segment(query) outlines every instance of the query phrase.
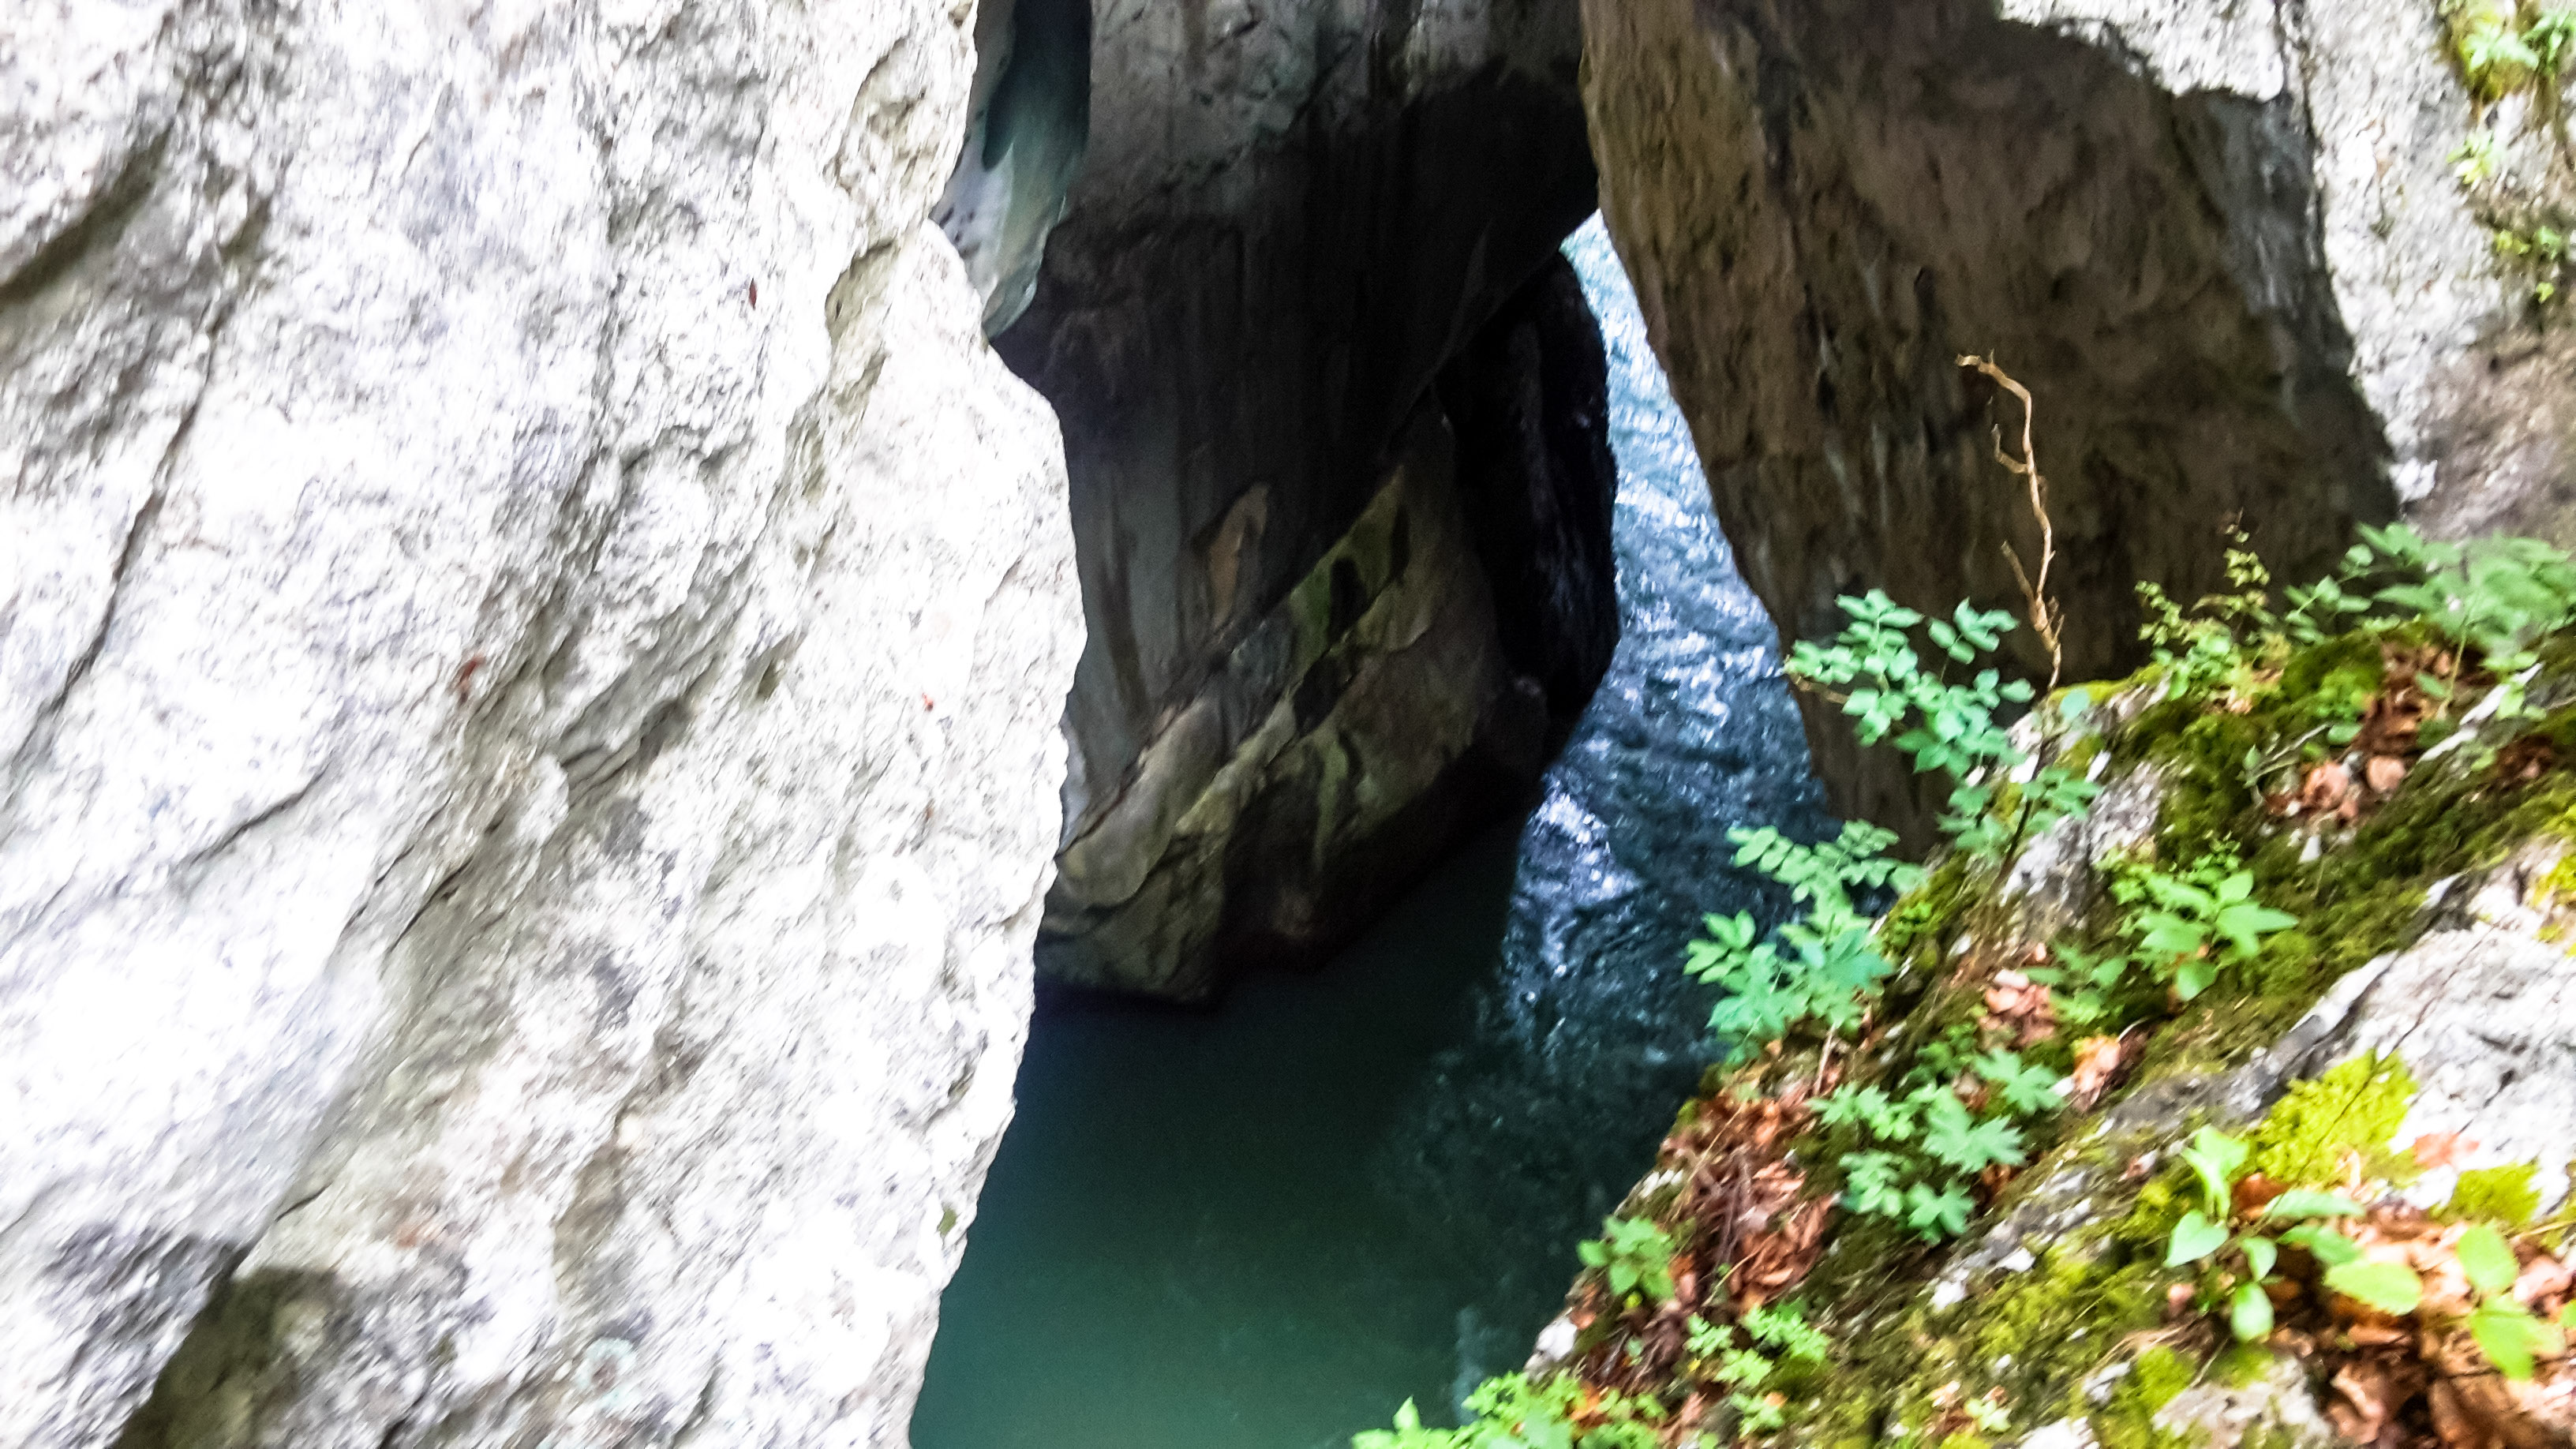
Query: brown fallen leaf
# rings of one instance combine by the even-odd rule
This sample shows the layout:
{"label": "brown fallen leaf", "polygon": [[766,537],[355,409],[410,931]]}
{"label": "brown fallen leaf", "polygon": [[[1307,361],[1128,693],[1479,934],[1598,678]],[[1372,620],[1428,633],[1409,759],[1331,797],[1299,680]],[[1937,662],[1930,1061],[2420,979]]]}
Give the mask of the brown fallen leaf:
{"label": "brown fallen leaf", "polygon": [[2128,1058],[2121,1037],[2098,1035],[2082,1039],[2076,1045],[2068,1102],[2079,1110],[2086,1110],[2096,1104],[2115,1082]]}
{"label": "brown fallen leaf", "polygon": [[2395,1407],[2393,1376],[2387,1362],[2365,1358],[2350,1361],[2337,1370],[2330,1383],[2335,1396],[2326,1409],[2330,1421],[2345,1439],[2360,1444],[2375,1444],[2388,1426]]}
{"label": "brown fallen leaf", "polygon": [[2259,1212],[2288,1190],[2287,1185],[2276,1182],[2260,1171],[2247,1174],[2235,1183],[2230,1194],[2233,1208],[2238,1215],[2251,1216]]}
{"label": "brown fallen leaf", "polygon": [[2409,1151],[2418,1167],[2427,1171],[2456,1164],[2475,1152],[2480,1144],[2466,1139],[2458,1132],[2421,1134],[2410,1146]]}
{"label": "brown fallen leaf", "polygon": [[1982,996],[1991,1023],[2010,1030],[2014,1047],[2025,1048],[2054,1037],[2058,1028],[2054,1004],[2048,989],[2017,970],[2008,969],[1997,971]]}
{"label": "brown fallen leaf", "polygon": [[2576,1275],[2558,1258],[2542,1252],[2523,1267],[2512,1289],[2513,1296],[2544,1317],[2554,1318],[2576,1284]]}
{"label": "brown fallen leaf", "polygon": [[2525,735],[2510,742],[2499,751],[2493,767],[2496,777],[2503,782],[2526,783],[2535,780],[2558,766],[2557,749],[2547,738],[2537,735]]}
{"label": "brown fallen leaf", "polygon": [[2386,794],[2394,792],[2405,778],[2407,771],[2406,763],[2402,758],[2388,755],[2374,755],[2367,760],[2364,770],[2364,777],[2370,789],[2375,793]]}
{"label": "brown fallen leaf", "polygon": [[2333,812],[2346,802],[2352,787],[2351,771],[2337,761],[2325,761],[2312,766],[2303,776],[2297,803],[2305,812]]}

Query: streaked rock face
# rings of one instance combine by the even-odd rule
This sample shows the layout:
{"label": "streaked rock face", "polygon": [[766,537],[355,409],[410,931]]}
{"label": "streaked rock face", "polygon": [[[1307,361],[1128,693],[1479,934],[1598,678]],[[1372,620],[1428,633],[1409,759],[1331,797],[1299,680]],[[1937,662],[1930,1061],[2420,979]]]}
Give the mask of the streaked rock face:
{"label": "streaked rock face", "polygon": [[[1477,562],[1498,537],[1424,524],[1406,565],[1352,562],[1387,540],[1367,522],[1394,492],[1476,524],[1492,495],[1525,491],[1498,456],[1521,449],[1523,428],[1491,407],[1453,417],[1434,385],[1595,205],[1575,74],[1581,38],[1572,0],[1213,0],[1102,0],[1096,13],[1089,156],[1028,313],[999,344],[1063,417],[1090,638],[1067,712],[1073,757],[1062,880],[1050,900],[1039,970],[1062,979],[1162,994],[1203,995],[1250,956],[1313,957],[1345,937],[1387,896],[1533,779],[1550,712],[1570,718],[1610,651],[1580,623],[1561,643],[1581,667],[1551,674],[1496,632],[1496,583]],[[1615,621],[1607,568],[1608,453],[1595,405],[1586,464],[1550,467],[1571,515],[1598,519],[1594,595],[1576,612]],[[1456,627],[1436,657],[1393,637],[1340,643],[1400,574],[1409,597]],[[1322,762],[1280,776],[1271,761],[1287,740]],[[1556,332],[1557,359],[1588,353],[1598,396],[1599,346]],[[1517,592],[1527,564],[1505,545],[1489,559]],[[1320,675],[1304,667],[1330,649],[1338,662]],[[1368,682],[1329,724],[1349,682]]]}
{"label": "streaked rock face", "polygon": [[[2512,101],[2490,117],[2507,146],[2503,174],[2471,195],[2447,160],[2476,120],[2444,53],[2435,5],[2393,0],[2287,10],[2184,0],[1935,0],[1587,0],[1587,94],[1608,222],[1633,275],[1748,579],[1792,638],[1836,628],[1834,594],[1877,584],[1914,603],[2021,604],[2006,546],[2035,561],[2039,543],[2022,484],[1992,460],[1991,426],[2020,427],[2018,407],[1955,365],[1960,353],[1991,354],[2033,389],[2058,551],[2052,580],[2067,610],[2069,679],[2119,667],[2135,635],[2134,580],[2156,579],[2186,598],[2220,584],[2221,525],[2239,520],[2278,573],[2304,576],[2328,562],[2353,523],[2406,514],[2440,531],[2503,526],[2564,536],[2576,423],[2576,343],[2535,323],[2529,281],[2498,271],[2488,227],[2552,199],[2547,132]],[[1904,816],[1896,781],[1863,777],[1844,731],[1815,728],[1820,763],[1847,806]]]}
{"label": "streaked rock face", "polygon": [[1056,428],[980,341],[977,297],[928,216],[965,125],[972,9],[921,0],[801,8],[759,0],[303,6],[228,0],[36,0],[0,45],[0,1121],[0,1445],[195,1445],[896,1444],[986,1160],[1007,1116],[1062,759],[1056,724],[1079,635]]}

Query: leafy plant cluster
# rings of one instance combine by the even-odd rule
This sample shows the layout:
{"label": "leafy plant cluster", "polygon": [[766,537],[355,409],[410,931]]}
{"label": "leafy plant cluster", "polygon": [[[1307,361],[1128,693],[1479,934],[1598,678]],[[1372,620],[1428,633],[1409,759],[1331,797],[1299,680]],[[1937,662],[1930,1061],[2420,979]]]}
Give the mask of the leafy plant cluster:
{"label": "leafy plant cluster", "polygon": [[2576,40],[2576,8],[2550,5],[2524,7],[2518,0],[2443,0],[2441,10],[2462,75],[2476,99],[2487,105],[2524,89],[2555,90],[2562,80]]}
{"label": "leafy plant cluster", "polygon": [[[2425,1281],[2406,1260],[2388,1255],[2373,1256],[2335,1224],[2364,1217],[2369,1209],[2345,1195],[2306,1188],[2247,1194],[2250,1143],[2204,1126],[2179,1155],[2193,1171],[2200,1201],[2175,1224],[2168,1241],[2167,1267],[2205,1265],[2198,1299],[2205,1306],[2225,1305],[2231,1329],[2238,1341],[2260,1342],[2272,1333],[2282,1247],[2300,1248],[2318,1264],[2322,1287],[2393,1318],[2418,1313],[2425,1305]],[[2475,1300],[2460,1324],[2493,1366],[2508,1379],[2530,1380],[2539,1359],[2566,1353],[2566,1325],[2543,1322],[2513,1294],[2521,1267],[2506,1235],[2486,1221],[2463,1226],[2451,1250]]]}
{"label": "leafy plant cluster", "polygon": [[[1831,644],[1798,643],[1787,666],[1795,678],[1838,699],[1865,747],[1891,741],[1918,772],[1948,776],[1952,786],[1942,828],[1955,849],[1990,862],[2056,820],[2084,812],[2097,787],[2061,764],[2034,765],[1997,716],[2000,709],[2032,699],[2027,681],[2007,681],[1991,666],[1969,670],[2015,626],[2011,615],[1960,605],[1949,619],[1929,618],[1876,591],[1839,601],[1850,622]],[[1768,828],[1731,830],[1738,865],[1756,867],[1786,885],[1806,913],[1766,935],[1749,913],[1706,917],[1706,934],[1688,945],[1684,970],[1723,991],[1709,1024],[1739,1062],[1812,1022],[1830,1037],[1857,1028],[1893,970],[1874,938],[1875,919],[1859,902],[1880,891],[1906,891],[1922,881],[1920,870],[1886,856],[1895,833],[1855,820],[1833,840],[1802,844]],[[2009,809],[1998,809],[1995,781],[2015,771],[2027,776]],[[1914,634],[1919,628],[1935,661],[1928,664]]]}
{"label": "leafy plant cluster", "polygon": [[1657,1449],[1659,1439],[1654,1426],[1665,1412],[1654,1398],[1588,1390],[1577,1378],[1564,1374],[1536,1380],[1517,1372],[1487,1380],[1465,1401],[1471,1420],[1455,1430],[1423,1426],[1415,1401],[1408,1400],[1397,1410],[1392,1430],[1365,1431],[1353,1437],[1353,1449]]}
{"label": "leafy plant cluster", "polygon": [[[1837,601],[1851,622],[1829,645],[1801,640],[1792,650],[1787,670],[1801,682],[1839,697],[1863,747],[1892,741],[1918,773],[1948,775],[1952,788],[1941,826],[1955,849],[1987,859],[2009,853],[2025,835],[2084,808],[2096,791],[2090,781],[2060,766],[2032,769],[2014,808],[1996,811],[1997,782],[2032,763],[1997,715],[2007,704],[2027,704],[2034,694],[2029,682],[2006,679],[1991,665],[1955,680],[1941,660],[1964,670],[1995,651],[2018,624],[2008,611],[1979,611],[1963,601],[1946,621],[1899,605],[1879,590]],[[1927,660],[1913,634],[1919,626],[1937,657]]]}
{"label": "leafy plant cluster", "polygon": [[1725,1389],[1742,1433],[1772,1433],[1786,1424],[1785,1397],[1762,1391],[1784,1361],[1821,1365],[1830,1351],[1831,1341],[1824,1333],[1808,1324],[1795,1305],[1750,1308],[1735,1325],[1712,1324],[1695,1313],[1686,1320],[1687,1373]]}
{"label": "leafy plant cluster", "polygon": [[2498,257],[2532,276],[2532,296],[2534,303],[2546,306],[2559,295],[2561,280],[2570,265],[2571,251],[2567,234],[2547,223],[2533,223],[2526,226],[2494,228],[2491,242]]}
{"label": "leafy plant cluster", "polygon": [[1605,1236],[1578,1244],[1578,1257],[1585,1265],[1602,1270],[1614,1296],[1624,1298],[1633,1293],[1659,1303],[1672,1298],[1675,1288],[1670,1266],[1689,1230],[1688,1222],[1668,1230],[1648,1218],[1624,1218],[1613,1216],[1605,1219]]}
{"label": "leafy plant cluster", "polygon": [[1806,1023],[1819,1022],[1829,1034],[1856,1029],[1893,969],[1875,943],[1873,917],[1856,903],[1861,893],[1910,889],[1922,879],[1920,870],[1883,854],[1896,841],[1895,833],[1862,821],[1850,821],[1833,840],[1807,844],[1790,840],[1772,828],[1730,830],[1729,839],[1739,846],[1736,864],[1757,867],[1785,885],[1807,912],[1766,936],[1749,913],[1705,917],[1706,935],[1687,944],[1684,971],[1723,992],[1711,1013],[1710,1030],[1729,1045],[1729,1061],[1742,1061]]}
{"label": "leafy plant cluster", "polygon": [[2058,1110],[2057,1074],[2025,1064],[2016,1054],[1999,1048],[1972,1059],[1971,1068],[2005,1110],[1980,1117],[1940,1075],[1936,1066],[1919,1059],[1904,1094],[1892,1097],[1877,1086],[1844,1086],[1816,1101],[1817,1120],[1828,1127],[1859,1126],[1875,1146],[1841,1156],[1850,1206],[1856,1211],[1896,1219],[1929,1242],[1963,1232],[1974,1205],[1968,1186],[1989,1167],[2019,1167],[2027,1161],[2025,1140],[2015,1120]]}
{"label": "leafy plant cluster", "polygon": [[[1799,643],[1788,667],[1798,679],[1837,698],[1864,746],[1891,742],[1919,772],[1947,777],[1951,792],[1941,825],[1954,850],[1990,863],[2011,852],[2026,835],[2088,808],[2096,786],[2063,765],[2032,762],[1997,712],[2032,699],[2031,687],[1979,662],[2016,626],[2011,614],[1959,606],[1948,619],[1926,616],[1874,591],[1839,601],[1850,622],[1831,644]],[[1802,844],[1769,829],[1733,831],[1738,860],[1786,884],[1806,913],[1765,936],[1749,913],[1707,917],[1707,934],[1689,944],[1685,970],[1722,991],[1709,1023],[1739,1062],[1811,1024],[1829,1039],[1859,1030],[1892,972],[1861,901],[1873,893],[1914,888],[1922,872],[1887,856],[1894,833],[1852,821],[1832,840]],[[1875,1087],[1845,1089],[1822,1101],[1826,1124],[1859,1126],[1870,1144],[1841,1158],[1854,1210],[1894,1218],[1930,1240],[1963,1231],[1974,1204],[1967,1185],[1982,1171],[2027,1160],[2015,1117],[2055,1108],[2054,1077],[2001,1050],[1975,1067],[2007,1104],[2002,1112],[1981,1115],[1939,1078],[1935,1062],[1919,1062],[1896,1098]],[[2022,779],[2014,798],[2003,802],[1994,783],[2012,774]]]}
{"label": "leafy plant cluster", "polygon": [[[2420,675],[2416,682],[2428,697],[2448,702],[2471,661],[2496,678],[2504,692],[2490,712],[2503,719],[2530,717],[2521,694],[2542,639],[2576,622],[2576,560],[2541,539],[2496,536],[2463,543],[2428,540],[2407,525],[2363,528],[2335,572],[2308,586],[2282,590],[2285,609],[2277,614],[2268,603],[2270,576],[2236,534],[2228,555],[2232,593],[2205,598],[2188,611],[2177,608],[2153,583],[2138,586],[2149,619],[2143,634],[2164,674],[2167,697],[2200,700],[2223,694],[2241,695],[2277,671],[2293,648],[2314,645],[2357,626],[2425,628],[2451,649],[2447,673]],[[2358,729],[2361,700],[2327,696],[2320,704],[2328,713],[2316,732],[2330,747],[2350,743]]]}
{"label": "leafy plant cluster", "polygon": [[[2097,993],[2117,984],[2133,965],[2143,965],[2183,1001],[2195,1000],[2214,982],[2224,962],[2253,959],[2265,937],[2298,924],[2295,916],[2264,906],[2254,895],[2254,877],[2228,852],[2214,850],[2180,873],[2168,873],[2141,859],[2125,862],[2112,873],[2112,897],[2126,909],[2120,926],[2134,941],[2130,953],[2091,958],[2059,946],[2055,954],[2080,970],[2088,988]],[[2090,999],[2060,1009],[2071,1016],[2094,1015]]]}
{"label": "leafy plant cluster", "polygon": [[[2274,1327],[2273,1303],[2267,1288],[2275,1282],[2281,1242],[2326,1255],[2325,1239],[2351,1246],[2319,1221],[2361,1215],[2365,1209],[2346,1198],[2309,1189],[2287,1191],[2245,1214],[2237,1211],[2234,1194],[2251,1152],[2250,1144],[2204,1126],[2179,1154],[2195,1175],[2201,1201],[2178,1221],[2170,1236],[2165,1266],[2176,1267],[2233,1256],[2244,1268],[2217,1286],[2228,1306],[2231,1329],[2240,1342],[2266,1339]],[[2270,1236],[2255,1229],[2286,1225]]]}

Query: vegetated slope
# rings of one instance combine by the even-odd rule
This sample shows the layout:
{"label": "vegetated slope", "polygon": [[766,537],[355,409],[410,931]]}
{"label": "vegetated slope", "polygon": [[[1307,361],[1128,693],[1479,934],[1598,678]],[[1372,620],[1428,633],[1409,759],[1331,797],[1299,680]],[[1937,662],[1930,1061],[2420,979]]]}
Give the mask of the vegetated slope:
{"label": "vegetated slope", "polygon": [[[1845,601],[1854,623],[1830,646],[1801,645],[1792,670],[1950,790],[1949,844],[1927,872],[1893,862],[1871,826],[1809,844],[1752,832],[1744,852],[1801,891],[1809,916],[1770,938],[1715,917],[1691,965],[1730,989],[1717,1020],[1741,1045],[1681,1113],[1656,1166],[1583,1254],[1589,1267],[1527,1372],[1485,1386],[1470,1426],[1361,1435],[1362,1445],[2005,1444],[2555,1444],[2576,1427],[2576,1368],[2566,1359],[2570,1158],[2576,1158],[2576,978],[2563,943],[2576,898],[2576,566],[2527,539],[2447,546],[2379,530],[2322,584],[2277,593],[2250,550],[2227,552],[2234,590],[2184,611],[2145,591],[2155,664],[2134,678],[2058,691],[2005,732],[1994,715],[2018,690],[1981,666],[2012,620],[1966,608],[1931,619],[1878,596]],[[1875,916],[1860,905],[1889,885],[1903,892]]]}

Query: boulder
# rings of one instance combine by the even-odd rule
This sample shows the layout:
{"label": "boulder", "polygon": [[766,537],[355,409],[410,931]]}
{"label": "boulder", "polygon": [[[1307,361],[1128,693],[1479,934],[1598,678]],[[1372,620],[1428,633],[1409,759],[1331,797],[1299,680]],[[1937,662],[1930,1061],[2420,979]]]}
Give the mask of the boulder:
{"label": "boulder", "polygon": [[1078,629],[1057,429],[981,341],[975,290],[928,217],[966,123],[972,10],[928,0],[801,8],[728,0],[593,6],[37,0],[0,50],[0,1121],[0,1446],[897,1444],[982,1174],[1008,1115],[1062,761],[1056,726]]}
{"label": "boulder", "polygon": [[[1530,385],[1498,394],[1490,369],[1460,382],[1479,402],[1440,382],[1595,205],[1576,74],[1581,33],[1570,1],[1354,0],[1103,0],[1094,23],[1089,159],[1048,246],[1034,304],[998,345],[1063,418],[1089,640],[1066,713],[1073,756],[1061,882],[1050,901],[1039,970],[1058,979],[1165,995],[1204,996],[1247,959],[1314,960],[1535,776],[1540,750],[1477,744],[1545,735],[1493,666],[1530,680],[1560,722],[1578,709],[1609,657],[1598,621],[1616,618],[1607,559],[1608,452],[1599,408],[1574,413],[1563,368],[1600,373],[1599,345],[1558,308],[1537,330],[1554,362],[1493,353]],[[1425,607],[1452,621],[1437,659],[1392,635],[1342,642],[1326,675],[1306,669],[1399,572]],[[1580,571],[1556,572],[1563,550],[1495,523],[1478,500],[1528,491],[1519,457],[1548,457],[1550,530],[1600,525]],[[1418,528],[1404,569],[1358,558],[1383,543],[1390,488],[1456,522]],[[1331,763],[1259,787],[1272,804],[1243,809],[1250,776],[1271,770],[1266,720],[1284,707],[1282,729]],[[1313,736],[1349,680],[1367,676],[1373,725],[1360,746]],[[1300,622],[1286,617],[1298,598],[1331,604]],[[1475,561],[1495,549],[1504,572],[1488,578]],[[1205,794],[1222,770],[1229,802]],[[1532,454],[1530,438],[1573,430]]]}

